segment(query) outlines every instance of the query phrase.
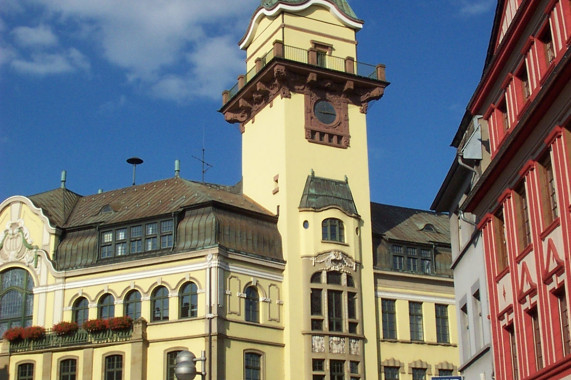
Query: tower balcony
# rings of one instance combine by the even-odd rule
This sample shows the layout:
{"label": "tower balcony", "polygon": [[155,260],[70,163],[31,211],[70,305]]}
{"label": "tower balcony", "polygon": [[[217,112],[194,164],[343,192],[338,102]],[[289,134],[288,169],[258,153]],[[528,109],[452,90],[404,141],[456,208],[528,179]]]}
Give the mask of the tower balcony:
{"label": "tower balcony", "polygon": [[[254,67],[247,73],[238,77],[238,83],[232,88],[223,92],[223,106],[219,111],[224,114],[225,120],[231,123],[240,123],[241,131],[245,132],[245,126],[260,111],[276,97],[290,98],[292,93],[301,93],[308,96],[316,91],[330,94],[337,97],[339,102],[347,102],[360,107],[361,113],[366,113],[369,102],[381,98],[388,83],[385,79],[385,66],[381,64],[375,65],[358,62],[352,57],[342,58],[328,55],[317,49],[306,50],[291,46],[285,45],[280,41],[275,41],[271,50],[261,57],[256,59]],[[338,98],[342,94],[343,99]]]}
{"label": "tower balcony", "polygon": [[238,76],[238,82],[231,89],[223,91],[223,104],[227,103],[235,97],[239,91],[243,88],[275,58],[282,59],[305,64],[329,70],[346,73],[365,78],[385,82],[385,65],[381,64],[374,65],[355,61],[353,57],[349,57],[343,58],[324,54],[316,49],[311,49],[307,50],[288,45],[284,45],[281,41],[275,41],[272,49],[260,58],[255,59],[255,65],[249,72]]}

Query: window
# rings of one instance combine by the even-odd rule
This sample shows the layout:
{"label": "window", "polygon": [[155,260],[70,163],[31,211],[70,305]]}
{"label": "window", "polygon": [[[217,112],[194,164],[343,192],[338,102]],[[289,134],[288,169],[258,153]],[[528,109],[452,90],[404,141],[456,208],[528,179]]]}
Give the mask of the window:
{"label": "window", "polygon": [[559,320],[561,332],[561,336],[564,356],[568,355],[571,351],[571,339],[569,331],[569,321],[567,301],[565,290],[564,288],[561,288],[555,295],[558,304],[559,314]]}
{"label": "window", "polygon": [[426,380],[426,369],[422,368],[413,368],[412,371],[412,379],[415,380]]}
{"label": "window", "polygon": [[26,363],[18,365],[17,370],[17,380],[33,380],[34,376],[34,364],[30,363]]}
{"label": "window", "polygon": [[393,264],[393,270],[400,271],[407,271],[415,273],[430,274],[432,273],[432,252],[430,249],[414,247],[404,247],[400,245],[394,244],[391,248]]}
{"label": "window", "polygon": [[519,84],[521,88],[521,93],[524,101],[528,99],[531,93],[529,83],[527,69],[525,62],[515,76],[519,82]]}
{"label": "window", "polygon": [[249,286],[246,290],[245,295],[246,293],[245,304],[245,319],[246,321],[259,323],[259,298],[257,289],[253,286]]}
{"label": "window", "polygon": [[510,351],[509,353],[511,361],[513,377],[515,380],[519,379],[519,374],[517,358],[516,342],[513,325],[511,325],[506,328],[506,330]]}
{"label": "window", "polygon": [[180,292],[179,296],[180,318],[188,318],[197,316],[197,286],[192,281],[183,285]]}
{"label": "window", "polygon": [[343,331],[343,326],[342,303],[342,291],[328,290],[327,294],[328,310],[328,327],[329,331],[334,331],[339,332]]}
{"label": "window", "polygon": [[102,259],[140,253],[144,251],[151,251],[159,249],[159,241],[160,243],[160,249],[167,249],[173,247],[174,237],[174,219],[169,219],[161,221],[122,227],[112,230],[107,230],[100,233],[100,256]]}
{"label": "window", "polygon": [[464,360],[466,360],[470,357],[471,353],[470,348],[470,337],[469,322],[467,304],[465,304],[460,307],[461,313],[460,329],[462,342],[461,348],[462,346],[462,352]]}
{"label": "window", "polygon": [[423,324],[422,303],[418,302],[409,302],[409,310],[410,332],[411,340],[416,341],[423,341]]}
{"label": "window", "polygon": [[322,240],[327,241],[344,242],[344,228],[343,223],[341,220],[333,218],[329,218],[322,221]]}
{"label": "window", "polygon": [[26,270],[17,268],[6,270],[0,274],[0,337],[9,327],[24,326],[28,326],[32,325],[33,313],[33,280],[31,276]]}
{"label": "window", "polygon": [[396,307],[395,309],[396,300],[384,299],[382,301],[382,331],[384,339],[397,339],[396,328]]}
{"label": "window", "polygon": [[498,272],[502,272],[508,265],[507,247],[506,245],[505,228],[503,210],[504,209],[500,208],[495,215],[493,226],[494,226],[495,248],[496,252],[497,268]]}
{"label": "window", "polygon": [[141,294],[136,290],[132,290],[126,295],[124,303],[124,315],[130,317],[135,320],[141,317]]}
{"label": "window", "polygon": [[[323,331],[326,327],[328,331],[358,333],[358,325],[359,311],[357,299],[358,294],[355,290],[355,282],[350,274],[337,271],[315,272],[311,277],[310,309],[311,319],[311,329],[314,331]],[[321,283],[321,278],[326,279],[326,284]]]}
{"label": "window", "polygon": [[449,369],[439,369],[438,372],[438,376],[453,376],[453,370]]}
{"label": "window", "polygon": [[176,363],[176,359],[177,355],[182,351],[172,351],[167,353],[166,374],[166,380],[177,380],[175,373]]}
{"label": "window", "polygon": [[344,380],[344,366],[345,362],[340,360],[330,360],[330,380]]}
{"label": "window", "polygon": [[539,167],[541,198],[541,203],[544,222],[544,228],[551,224],[554,220],[558,218],[558,208],[555,183],[550,155],[549,152],[539,161]]}
{"label": "window", "polygon": [[484,345],[483,326],[482,308],[481,304],[479,288],[473,295],[472,299],[473,301],[473,308],[474,330],[475,328],[474,335],[476,348],[478,349]]}
{"label": "window", "polygon": [[114,317],[114,305],[115,301],[113,296],[110,294],[106,294],[101,297],[99,302],[98,305],[98,318],[103,319]]}
{"label": "window", "polygon": [[315,380],[324,380],[325,378],[325,363],[324,365],[325,360],[323,359],[312,359],[312,368],[313,374],[312,379]]}
{"label": "window", "polygon": [[554,49],[552,36],[550,27],[547,24],[543,31],[539,36],[538,39],[543,46],[543,50],[546,64],[550,65],[555,58],[555,53]]}
{"label": "window", "polygon": [[437,342],[440,343],[449,343],[449,328],[448,313],[448,309],[447,305],[436,304],[435,307],[436,322]]}
{"label": "window", "polygon": [[525,187],[525,183],[523,182],[516,188],[516,195],[515,200],[517,211],[517,215],[516,219],[518,240],[520,244],[520,250],[522,250],[526,247],[531,243],[531,235],[529,217],[527,202],[526,192]]}
{"label": "window", "polygon": [[535,308],[530,310],[528,314],[531,321],[531,325],[533,333],[533,342],[535,357],[536,370],[540,370],[543,366],[543,362],[541,336],[540,326],[539,323],[537,309]]}
{"label": "window", "polygon": [[246,352],[244,356],[244,380],[261,380],[261,355],[256,353]]}
{"label": "window", "polygon": [[403,256],[399,256],[393,255],[393,269],[396,270],[400,271],[404,270],[404,258]]}
{"label": "window", "polygon": [[153,292],[151,296],[152,317],[151,320],[154,321],[161,321],[169,319],[169,296],[167,288],[163,286],[158,286]]}
{"label": "window", "polygon": [[384,366],[384,379],[387,380],[399,380],[399,367],[394,367]]}
{"label": "window", "polygon": [[85,321],[87,321],[89,317],[89,307],[87,299],[84,297],[79,297],[74,303],[72,307],[72,317],[73,321],[77,323],[80,327]]}
{"label": "window", "polygon": [[123,359],[121,355],[111,355],[106,357],[105,358],[104,380],[122,380],[122,371]]}
{"label": "window", "polygon": [[76,380],[77,372],[77,361],[74,359],[67,359],[60,361],[60,371],[59,380]]}

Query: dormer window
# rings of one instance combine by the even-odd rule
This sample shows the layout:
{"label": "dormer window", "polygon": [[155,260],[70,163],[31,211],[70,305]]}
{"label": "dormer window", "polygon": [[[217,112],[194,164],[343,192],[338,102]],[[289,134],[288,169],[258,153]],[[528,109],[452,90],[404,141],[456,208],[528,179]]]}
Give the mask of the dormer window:
{"label": "dormer window", "polygon": [[156,221],[128,226],[123,226],[112,230],[108,230],[101,232],[100,239],[100,257],[102,259],[154,251],[161,249],[165,249],[172,248],[174,243],[174,222],[171,218],[166,220]]}
{"label": "dormer window", "polygon": [[343,223],[341,220],[334,218],[329,218],[322,221],[322,240],[325,241],[344,242],[344,228]]}

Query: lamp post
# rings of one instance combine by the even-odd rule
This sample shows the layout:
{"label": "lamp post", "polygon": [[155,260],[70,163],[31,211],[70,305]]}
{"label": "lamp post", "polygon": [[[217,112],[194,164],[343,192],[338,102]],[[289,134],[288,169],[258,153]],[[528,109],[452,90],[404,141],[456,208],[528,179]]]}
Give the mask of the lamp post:
{"label": "lamp post", "polygon": [[[203,380],[206,373],[204,370],[204,363],[206,360],[205,351],[201,351],[201,357],[197,358],[192,352],[185,350],[177,354],[176,360],[175,375],[178,380],[193,380],[197,374],[200,374]],[[197,372],[196,366],[195,362],[200,361],[202,362],[202,372]]]}

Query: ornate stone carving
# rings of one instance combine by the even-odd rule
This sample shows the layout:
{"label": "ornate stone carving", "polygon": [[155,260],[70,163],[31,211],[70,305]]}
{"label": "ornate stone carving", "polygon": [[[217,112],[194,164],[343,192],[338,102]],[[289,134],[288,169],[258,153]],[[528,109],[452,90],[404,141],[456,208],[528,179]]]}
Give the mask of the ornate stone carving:
{"label": "ornate stone carving", "polygon": [[18,261],[22,262],[27,266],[32,266],[38,270],[37,261],[39,247],[32,244],[32,240],[29,235],[29,231],[25,226],[23,220],[19,219],[15,221],[8,222],[5,229],[0,235],[0,259],[5,262],[9,262]]}
{"label": "ornate stone carving", "polygon": [[351,338],[349,340],[349,344],[350,354],[353,355],[360,355],[361,350],[360,347],[360,341],[359,339]]}
{"label": "ornate stone carving", "polygon": [[329,337],[329,352],[335,354],[344,354],[345,352],[345,338],[343,337]]}
{"label": "ornate stone carving", "polygon": [[317,353],[324,353],[325,351],[325,341],[324,336],[312,336],[312,352]]}
{"label": "ornate stone carving", "polygon": [[313,265],[319,264],[323,263],[326,270],[333,270],[343,272],[348,272],[349,268],[355,272],[356,266],[355,261],[350,257],[343,252],[334,250],[328,252],[322,253],[313,259]]}

